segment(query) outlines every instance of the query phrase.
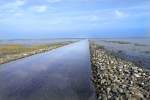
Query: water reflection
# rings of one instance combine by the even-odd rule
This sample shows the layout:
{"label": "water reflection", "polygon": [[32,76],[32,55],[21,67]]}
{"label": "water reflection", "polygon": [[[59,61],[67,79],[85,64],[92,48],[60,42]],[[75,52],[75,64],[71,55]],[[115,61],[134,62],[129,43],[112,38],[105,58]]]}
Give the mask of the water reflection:
{"label": "water reflection", "polygon": [[90,78],[91,72],[90,67],[90,63],[89,48],[88,41],[82,41],[77,43],[76,43],[45,53],[36,55],[5,64],[0,66],[1,67],[0,72],[0,100],[95,100],[95,94]]}

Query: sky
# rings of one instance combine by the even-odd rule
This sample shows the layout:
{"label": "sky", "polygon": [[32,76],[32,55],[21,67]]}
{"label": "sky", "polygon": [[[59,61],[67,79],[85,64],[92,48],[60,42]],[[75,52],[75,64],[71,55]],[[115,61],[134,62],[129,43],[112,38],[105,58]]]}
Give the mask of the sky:
{"label": "sky", "polygon": [[115,37],[150,37],[150,28],[149,24],[150,20],[150,0],[0,0],[0,39],[30,39],[53,38],[97,38],[110,37],[108,38]]}

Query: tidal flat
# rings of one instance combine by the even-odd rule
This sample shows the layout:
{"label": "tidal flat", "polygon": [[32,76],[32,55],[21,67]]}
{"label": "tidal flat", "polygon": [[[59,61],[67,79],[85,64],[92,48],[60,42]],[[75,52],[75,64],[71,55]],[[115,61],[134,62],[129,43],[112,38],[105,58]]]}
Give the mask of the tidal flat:
{"label": "tidal flat", "polygon": [[98,45],[102,46],[107,50],[115,54],[119,57],[121,58],[132,62],[138,66],[148,69],[150,69],[150,43],[150,39],[148,38],[120,38],[112,39],[106,38],[108,39],[90,39]]}

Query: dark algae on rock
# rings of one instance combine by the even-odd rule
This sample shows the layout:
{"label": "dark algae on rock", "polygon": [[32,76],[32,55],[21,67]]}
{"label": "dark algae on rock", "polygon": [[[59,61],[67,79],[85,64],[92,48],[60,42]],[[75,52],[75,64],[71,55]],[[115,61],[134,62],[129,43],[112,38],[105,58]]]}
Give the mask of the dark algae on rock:
{"label": "dark algae on rock", "polygon": [[96,91],[98,100],[150,100],[150,70],[144,69],[137,66],[133,63],[129,61],[124,60],[118,57],[104,49],[104,47],[102,46],[97,45],[91,42],[90,44],[91,54],[92,69],[93,75],[92,80],[95,86]]}

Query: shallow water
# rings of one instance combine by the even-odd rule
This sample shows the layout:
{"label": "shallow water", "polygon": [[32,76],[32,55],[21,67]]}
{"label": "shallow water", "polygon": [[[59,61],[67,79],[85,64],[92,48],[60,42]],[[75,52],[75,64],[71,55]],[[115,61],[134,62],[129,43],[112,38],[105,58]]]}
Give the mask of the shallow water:
{"label": "shallow water", "polygon": [[[110,50],[114,52],[118,53],[118,55],[122,58],[124,58],[133,62],[141,67],[143,67],[149,69],[150,69],[150,38],[126,38],[122,39],[95,39],[94,41],[99,44],[104,46],[107,50]],[[111,42],[114,41],[124,41],[128,43],[123,44],[119,43],[115,42],[117,43]]]}
{"label": "shallow water", "polygon": [[5,64],[1,65],[0,68],[0,100],[96,100],[95,97],[95,91],[92,84],[90,77],[91,77],[91,67],[89,49],[89,45],[87,40],[79,42],[53,50],[49,52],[35,55],[30,57],[25,58]]}

